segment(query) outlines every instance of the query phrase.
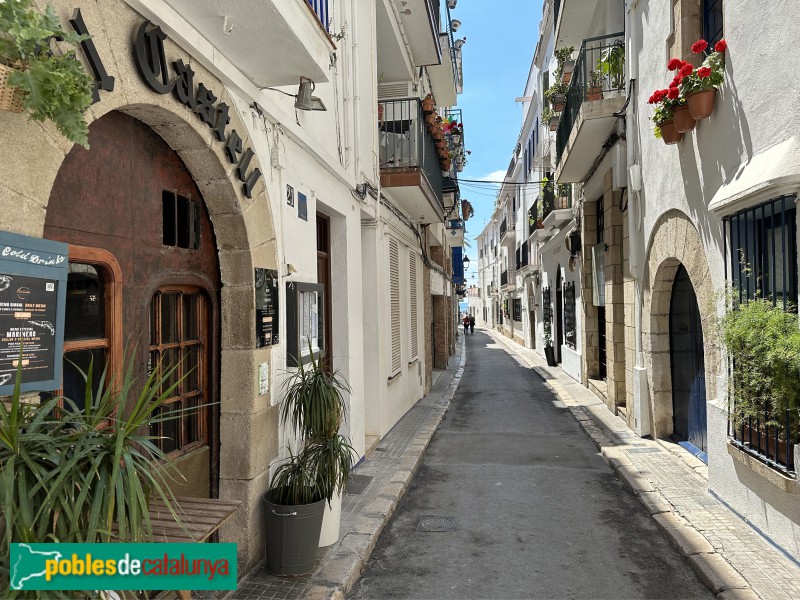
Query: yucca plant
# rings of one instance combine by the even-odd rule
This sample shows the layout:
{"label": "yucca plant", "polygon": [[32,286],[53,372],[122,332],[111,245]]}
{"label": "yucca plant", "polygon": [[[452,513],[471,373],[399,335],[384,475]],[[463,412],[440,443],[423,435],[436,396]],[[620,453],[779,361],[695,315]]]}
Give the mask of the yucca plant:
{"label": "yucca plant", "polygon": [[304,448],[297,454],[290,453],[289,461],[277,469],[271,485],[271,489],[285,488],[273,497],[280,497],[283,504],[307,504],[312,496],[317,500],[324,498],[330,503],[333,496],[344,489],[356,453],[346,437],[339,434],[339,429],[346,419],[345,395],[352,390],[339,371],[326,369],[321,357],[315,358],[312,351],[310,364],[300,364],[297,370],[290,375],[283,385],[285,393],[280,410],[281,420],[286,424],[291,424],[300,436]]}
{"label": "yucca plant", "polygon": [[0,589],[9,590],[9,542],[94,543],[116,541],[147,541],[152,531],[148,513],[149,498],[160,497],[180,524],[168,482],[172,474],[167,458],[147,433],[149,423],[178,418],[180,411],[164,414],[157,412],[179,383],[171,381],[176,367],[156,369],[143,383],[134,376],[134,357],[132,352],[123,357],[124,368],[120,377],[112,382],[104,369],[93,393],[93,365],[82,375],[87,383],[83,411],[71,399],[52,398],[35,405],[23,400],[20,393],[21,372],[17,373],[16,385],[9,401],[0,403]]}

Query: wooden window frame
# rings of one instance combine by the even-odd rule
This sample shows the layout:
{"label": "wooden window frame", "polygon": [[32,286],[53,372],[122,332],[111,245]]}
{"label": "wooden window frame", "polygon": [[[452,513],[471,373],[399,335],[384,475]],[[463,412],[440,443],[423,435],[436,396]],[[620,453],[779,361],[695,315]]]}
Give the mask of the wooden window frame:
{"label": "wooden window frame", "polygon": [[[70,244],[68,250],[68,262],[93,266],[101,272],[104,280],[104,337],[69,341],[64,341],[64,355],[71,352],[105,349],[107,353],[107,380],[112,387],[118,387],[123,366],[122,293],[123,281],[121,268],[113,254],[105,249]],[[63,395],[63,386],[57,393]]]}
{"label": "wooden window frame", "polygon": [[211,421],[208,408],[210,391],[209,371],[210,367],[209,343],[210,331],[209,316],[211,312],[211,303],[203,287],[188,285],[166,285],[158,288],[151,294],[148,306],[148,318],[153,319],[152,304],[157,295],[170,294],[189,294],[198,296],[198,304],[196,315],[197,339],[188,341],[182,339],[183,321],[183,301],[178,302],[179,309],[176,316],[179,341],[164,343],[161,331],[161,313],[159,309],[157,322],[148,326],[156,328],[158,343],[154,345],[150,339],[147,344],[148,360],[153,352],[158,352],[160,357],[168,350],[179,350],[180,358],[177,374],[178,378],[184,377],[182,362],[184,348],[198,345],[201,349],[200,356],[205,357],[201,361],[197,379],[200,391],[187,395],[179,387],[175,389],[181,392],[166,399],[162,405],[167,411],[169,406],[180,402],[184,403],[183,410],[187,408],[188,401],[199,396],[202,400],[198,413],[197,430],[198,439],[181,446],[182,441],[185,437],[185,423],[183,415],[178,420],[178,447],[165,454],[171,458],[181,456],[203,447],[211,445],[210,425]]}

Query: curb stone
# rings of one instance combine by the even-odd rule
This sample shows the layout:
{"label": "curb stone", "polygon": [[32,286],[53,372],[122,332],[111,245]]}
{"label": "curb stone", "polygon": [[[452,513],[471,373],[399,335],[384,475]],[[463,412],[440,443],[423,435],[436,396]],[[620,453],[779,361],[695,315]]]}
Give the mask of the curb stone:
{"label": "curb stone", "polygon": [[[506,346],[508,350],[518,356],[542,379],[544,383],[569,409],[581,428],[593,442],[606,462],[620,478],[625,486],[638,498],[658,524],[666,536],[687,560],[703,583],[721,600],[760,600],[760,596],[752,589],[747,581],[721,554],[717,553],[706,537],[678,514],[667,500],[633,464],[622,452],[627,443],[621,439],[615,444],[613,419],[619,419],[611,414],[605,406],[583,406],[571,396],[568,390],[545,367],[535,364],[509,344],[505,337],[490,329],[483,329],[492,337]],[[707,466],[695,457],[680,456],[697,477],[707,477]],[[651,440],[648,444],[654,444],[675,454],[660,441],[655,442]]]}

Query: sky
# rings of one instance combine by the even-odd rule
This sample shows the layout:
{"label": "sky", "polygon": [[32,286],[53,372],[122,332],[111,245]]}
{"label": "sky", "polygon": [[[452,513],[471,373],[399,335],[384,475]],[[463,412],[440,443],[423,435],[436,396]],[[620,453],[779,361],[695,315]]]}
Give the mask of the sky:
{"label": "sky", "polygon": [[[505,175],[522,123],[522,105],[515,102],[515,98],[523,96],[528,73],[538,39],[539,25],[542,13],[542,0],[458,0],[456,8],[451,11],[451,18],[460,20],[462,24],[454,38],[468,38],[463,47],[464,92],[458,97],[458,106],[463,112],[465,148],[471,151],[467,164],[459,178],[501,181]],[[477,284],[478,248],[475,237],[480,234],[493,211],[497,186],[461,182],[461,197],[470,201],[476,214],[467,222],[466,235],[469,245],[464,249],[471,261],[467,274],[467,285]]]}

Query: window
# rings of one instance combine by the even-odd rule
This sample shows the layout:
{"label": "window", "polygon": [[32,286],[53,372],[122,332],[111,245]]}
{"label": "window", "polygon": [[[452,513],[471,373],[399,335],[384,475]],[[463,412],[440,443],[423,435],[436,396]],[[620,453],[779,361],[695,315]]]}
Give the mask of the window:
{"label": "window", "polygon": [[568,347],[574,349],[576,348],[576,307],[575,286],[574,282],[569,282],[565,285],[564,292],[565,301],[564,304],[564,318],[565,342]]}
{"label": "window", "polygon": [[417,255],[411,251],[409,254],[409,293],[410,315],[410,340],[411,360],[415,360],[418,356],[418,320],[417,297]]}
{"label": "window", "polygon": [[201,208],[198,203],[165,189],[162,193],[162,228],[163,232],[162,241],[163,245],[194,250],[200,249]]}
{"label": "window", "polygon": [[[741,302],[758,297],[766,299],[788,311],[797,312],[798,278],[796,208],[796,195],[780,197],[755,207],[749,208],[725,219],[726,248],[729,242],[731,275],[729,279],[735,298]],[[792,448],[800,433],[797,417],[787,410],[783,419],[778,418],[777,422],[751,417],[730,421],[729,434],[734,444],[747,453],[755,455],[772,467],[785,473],[794,471],[796,467]],[[734,363],[732,376],[735,383],[737,374]],[[765,416],[770,406],[764,406]]]}
{"label": "window", "polygon": [[121,300],[118,286],[121,279],[121,271],[113,256],[105,250],[70,245],[65,316],[63,374],[62,395],[74,402],[78,409],[83,409],[86,383],[80,372],[87,373],[90,365],[93,365],[93,386],[95,393],[103,369],[107,367],[112,374],[118,368],[117,361],[121,359]]}
{"label": "window", "polygon": [[398,373],[401,367],[401,335],[400,312],[399,243],[395,240],[390,238],[389,245],[389,262],[390,312],[391,342],[391,354],[390,375],[392,376]]}
{"label": "window", "polygon": [[522,322],[522,302],[521,298],[514,298],[512,303],[513,315],[513,320],[518,322]]}
{"label": "window", "polygon": [[785,309],[796,310],[798,292],[797,255],[796,200],[795,196],[783,196],[766,203],[740,212],[728,218],[726,232],[730,245],[731,284],[740,301],[752,298],[758,295],[782,304]]}
{"label": "window", "polygon": [[702,0],[702,14],[703,38],[712,46],[723,37],[723,0]]}
{"label": "window", "polygon": [[161,369],[165,373],[171,368],[176,367],[166,382],[168,386],[180,381],[170,397],[154,415],[155,422],[160,414],[183,411],[180,418],[150,424],[150,434],[163,438],[156,442],[165,453],[187,451],[208,441],[208,407],[203,405],[209,401],[206,397],[207,373],[207,301],[198,289],[189,287],[172,287],[161,289],[153,296],[150,306],[150,352],[148,370]]}

